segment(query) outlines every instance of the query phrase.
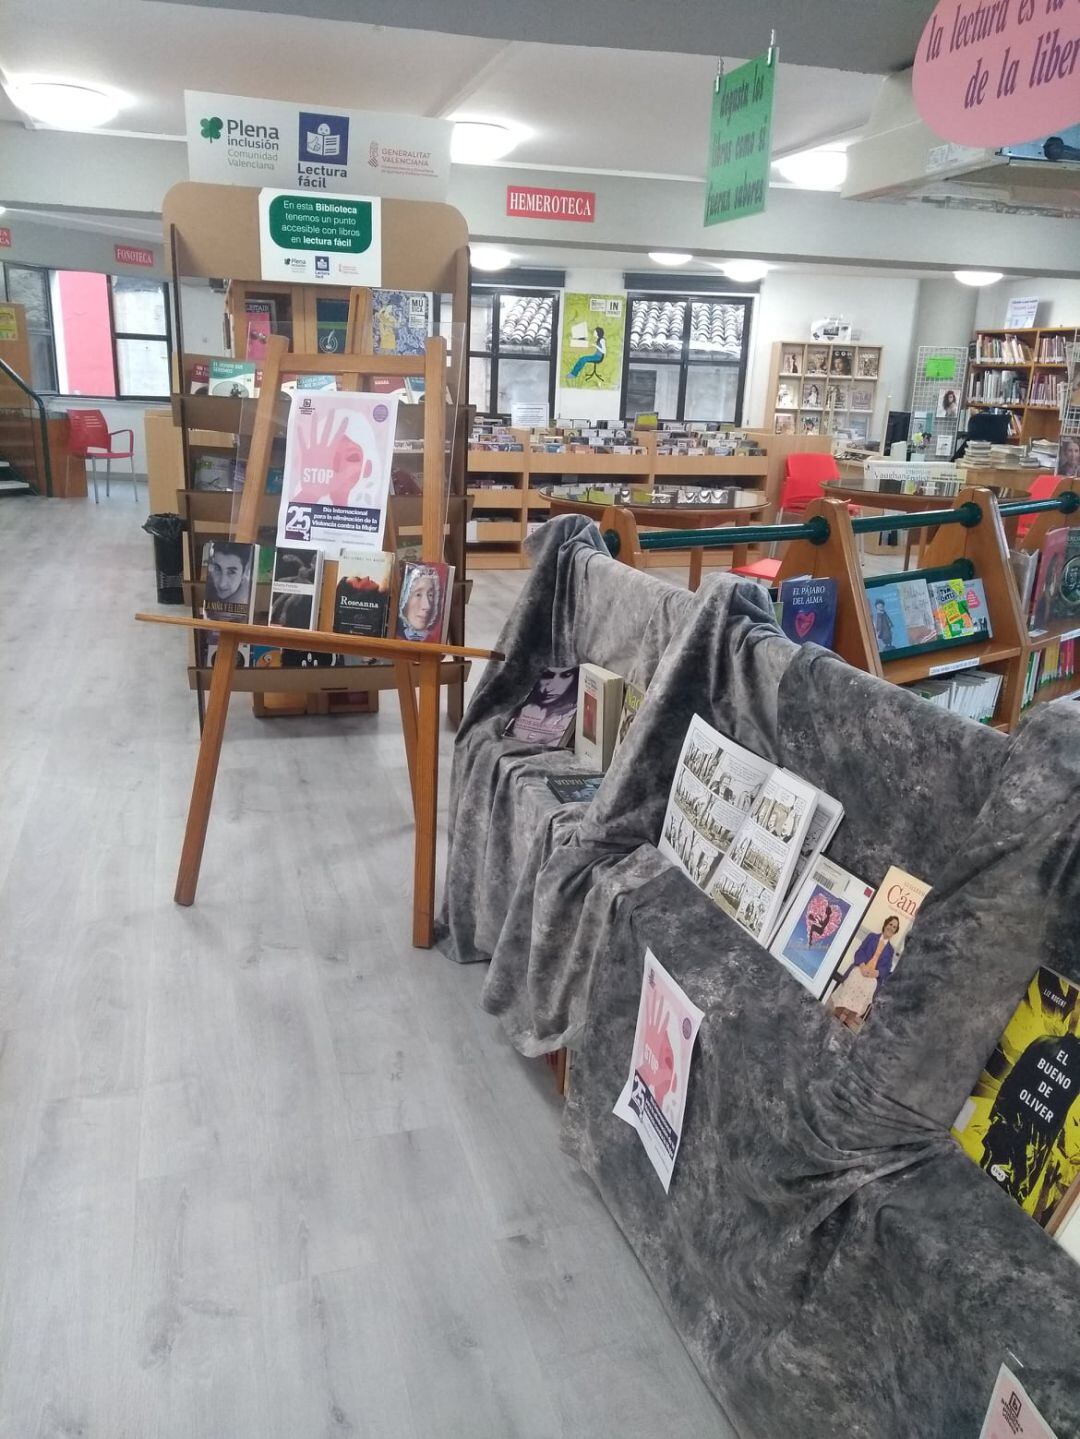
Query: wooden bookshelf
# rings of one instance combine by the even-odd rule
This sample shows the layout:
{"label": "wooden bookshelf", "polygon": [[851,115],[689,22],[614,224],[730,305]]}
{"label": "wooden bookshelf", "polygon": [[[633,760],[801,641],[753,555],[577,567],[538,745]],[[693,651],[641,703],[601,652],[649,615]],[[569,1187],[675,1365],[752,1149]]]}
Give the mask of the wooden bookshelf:
{"label": "wooden bookshelf", "polygon": [[[1075,325],[1010,329],[980,329],[975,332],[972,357],[969,362],[964,407],[973,412],[996,408],[1011,411],[1010,440],[1015,443],[1027,443],[1034,439],[1058,439],[1060,432],[1060,401],[1053,387],[1067,376],[1067,348],[1080,338],[1080,330]],[[996,398],[992,393],[996,376],[1004,372],[1014,372],[1018,383]]]}
{"label": "wooden bookshelf", "polygon": [[882,345],[850,341],[832,343],[797,340],[777,342],[773,344],[767,399],[766,430],[776,434],[793,433],[802,438],[850,431],[854,439],[870,437],[879,407],[878,399],[883,357]]}
{"label": "wooden bookshelf", "polygon": [[[1010,725],[1015,725],[1034,706],[1076,692],[1080,687],[1080,673],[1053,681],[1036,689],[1028,707],[1021,706],[1024,683],[1031,655],[1046,649],[1056,641],[1067,639],[1080,639],[1080,618],[1055,620],[1039,634],[1030,634],[1028,627],[1028,616],[1024,613],[1021,634],[1021,653],[1019,661],[1019,687],[1014,706],[1008,717]],[[1080,526],[1080,509],[1068,515],[1058,512],[1038,514],[1018,547],[1026,552],[1040,551],[1050,530],[1061,528],[1073,529]],[[1080,494],[1080,480],[1061,479],[1055,490],[1055,495],[1071,492]],[[1010,576],[1016,589],[1015,577],[1010,566]]]}

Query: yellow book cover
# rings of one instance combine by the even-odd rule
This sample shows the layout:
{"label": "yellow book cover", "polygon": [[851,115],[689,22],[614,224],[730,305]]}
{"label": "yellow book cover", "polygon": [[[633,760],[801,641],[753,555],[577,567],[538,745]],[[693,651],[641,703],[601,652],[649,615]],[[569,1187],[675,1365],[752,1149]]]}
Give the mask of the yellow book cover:
{"label": "yellow book cover", "polygon": [[1080,986],[1041,966],[1007,1026],[956,1121],[952,1131],[966,1153],[1042,1225],[1046,1225],[1080,1171],[1080,1037]]}

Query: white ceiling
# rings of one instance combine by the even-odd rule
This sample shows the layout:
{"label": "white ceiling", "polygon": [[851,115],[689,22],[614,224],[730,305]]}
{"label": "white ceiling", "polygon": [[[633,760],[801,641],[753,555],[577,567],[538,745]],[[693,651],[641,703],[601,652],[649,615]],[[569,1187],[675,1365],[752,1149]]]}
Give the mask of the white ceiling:
{"label": "white ceiling", "polygon": [[[140,135],[182,136],[184,88],[437,116],[454,114],[516,122],[532,133],[511,155],[514,165],[700,178],[703,173],[714,58],[709,56],[507,41],[365,24],[142,0],[5,0],[0,7],[0,75],[36,75],[109,85],[132,100],[108,129]],[[865,122],[880,83],[880,76],[788,64],[780,61],[772,145],[776,155],[853,132]],[[22,116],[0,92],[0,120],[19,120]]]}

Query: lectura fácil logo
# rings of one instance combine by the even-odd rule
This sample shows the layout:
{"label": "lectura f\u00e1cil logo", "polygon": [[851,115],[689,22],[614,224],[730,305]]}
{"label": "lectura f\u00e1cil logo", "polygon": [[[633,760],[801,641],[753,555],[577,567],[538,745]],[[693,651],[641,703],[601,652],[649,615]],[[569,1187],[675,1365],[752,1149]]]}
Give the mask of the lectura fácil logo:
{"label": "lectura f\u00e1cil logo", "polygon": [[299,160],[341,166],[348,163],[349,117],[301,111],[299,115]]}
{"label": "lectura f\u00e1cil logo", "polygon": [[223,127],[223,120],[218,116],[200,119],[200,129],[201,137],[212,142],[221,138]]}

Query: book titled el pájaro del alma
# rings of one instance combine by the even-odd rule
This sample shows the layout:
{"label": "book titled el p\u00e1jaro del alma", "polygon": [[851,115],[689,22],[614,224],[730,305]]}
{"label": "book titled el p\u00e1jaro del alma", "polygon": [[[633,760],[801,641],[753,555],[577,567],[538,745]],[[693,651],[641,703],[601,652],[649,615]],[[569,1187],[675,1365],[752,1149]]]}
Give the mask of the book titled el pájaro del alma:
{"label": "book titled el p\u00e1jaro del alma", "polygon": [[1080,986],[1044,966],[1039,967],[956,1120],[952,1132],[968,1155],[1035,1220],[1046,1227],[1080,1172],[1080,1006]]}
{"label": "book titled el p\u00e1jaro del alma", "polygon": [[550,668],[542,671],[522,704],[513,712],[504,732],[507,737],[549,748],[559,748],[567,745],[573,736],[577,705],[578,667]]}
{"label": "book titled el p\u00e1jaro del alma", "polygon": [[829,649],[832,645],[835,631],[838,585],[837,578],[825,577],[820,579],[800,578],[782,581],[779,588],[780,624],[785,634],[798,644],[813,642]]}
{"label": "book titled el p\u00e1jaro del alma", "polygon": [[394,560],[393,554],[381,551],[364,551],[345,549],[338,566],[338,575],[334,601],[333,628],[335,633],[381,638],[387,634],[388,619]]}
{"label": "book titled el p\u00e1jaro del alma", "polygon": [[895,969],[902,956],[908,931],[931,889],[930,885],[895,866],[891,866],[874,896],[838,968],[839,983],[827,998],[826,1005],[835,1016],[853,1030],[861,1029],[881,986]]}

